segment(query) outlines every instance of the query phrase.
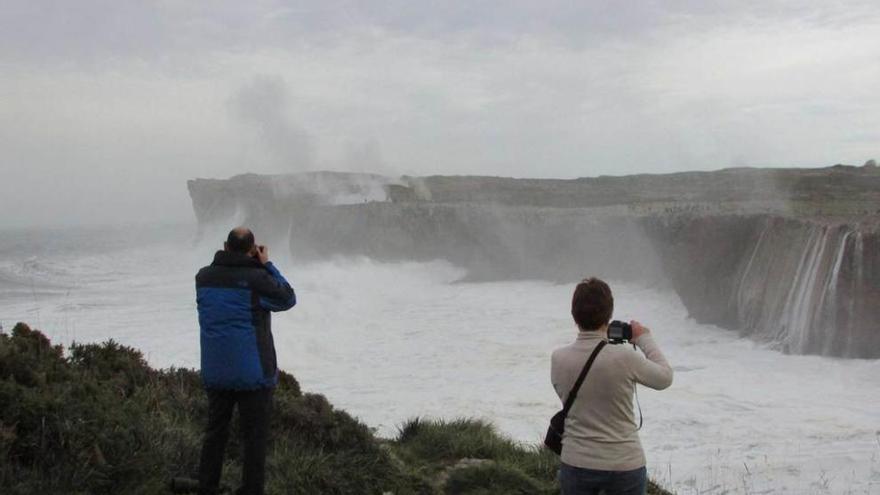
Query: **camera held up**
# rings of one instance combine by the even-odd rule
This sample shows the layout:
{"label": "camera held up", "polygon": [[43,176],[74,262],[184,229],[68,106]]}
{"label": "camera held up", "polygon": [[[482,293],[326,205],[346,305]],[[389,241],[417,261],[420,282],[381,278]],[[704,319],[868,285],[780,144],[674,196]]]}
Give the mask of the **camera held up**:
{"label": "camera held up", "polygon": [[618,320],[614,320],[609,324],[607,332],[608,342],[612,344],[621,344],[632,340],[633,335],[632,326],[628,323],[623,322]]}

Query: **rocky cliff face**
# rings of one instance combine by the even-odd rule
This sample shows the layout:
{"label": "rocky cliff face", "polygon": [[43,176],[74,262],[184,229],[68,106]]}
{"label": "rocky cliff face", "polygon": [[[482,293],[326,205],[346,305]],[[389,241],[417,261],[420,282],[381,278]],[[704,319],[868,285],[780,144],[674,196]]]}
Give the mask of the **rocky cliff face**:
{"label": "rocky cliff face", "polygon": [[199,225],[243,223],[253,226],[261,237],[287,243],[296,257],[312,259],[336,255],[363,255],[382,260],[417,260],[446,259],[467,269],[471,279],[537,278],[572,282],[586,275],[667,284],[674,288],[697,321],[718,324],[774,343],[787,352],[880,358],[880,237],[877,218],[880,213],[880,173],[873,169],[835,166],[828,169],[790,170],[735,169],[711,172],[556,180],[432,176],[391,178],[364,174],[316,173],[279,176],[244,175],[227,180],[195,180],[188,183]]}
{"label": "rocky cliff face", "polygon": [[737,329],[760,339],[774,342],[785,352],[880,358],[880,233],[872,222],[853,223],[788,218],[770,215],[727,215],[702,217],[687,216],[650,219],[646,224],[650,238],[664,263],[665,270],[676,290],[695,319]]}

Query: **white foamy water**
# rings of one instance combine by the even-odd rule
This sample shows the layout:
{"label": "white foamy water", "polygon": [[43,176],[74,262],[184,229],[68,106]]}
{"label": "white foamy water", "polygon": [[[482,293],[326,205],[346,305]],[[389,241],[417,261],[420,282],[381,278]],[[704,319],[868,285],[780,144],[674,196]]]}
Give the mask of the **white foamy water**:
{"label": "white foamy water", "polygon": [[[444,262],[381,264],[364,259],[349,259],[301,266],[281,257],[277,263],[298,291],[299,304],[291,311],[277,316],[273,323],[280,366],[297,377],[305,390],[321,393],[386,436],[394,435],[396,425],[413,416],[451,417],[464,416],[489,418],[505,433],[524,442],[537,443],[558,403],[549,383],[549,355],[554,348],[572,340],[575,334],[568,312],[572,287],[544,282],[456,283],[464,272]],[[618,319],[636,318],[649,325],[676,371],[674,386],[662,392],[639,389],[646,423],[641,433],[652,477],[680,493],[833,493],[880,494],[880,362],[785,355],[764,348],[729,331],[692,322],[674,293],[614,282]],[[66,248],[63,240],[34,257],[21,248],[0,250],[0,321],[7,330],[19,319],[40,327],[56,342],[114,340],[142,349],[153,366],[198,366],[198,337],[193,284],[194,271],[211,260],[213,245],[182,242],[179,234],[164,242],[120,241],[107,249],[77,244]]]}

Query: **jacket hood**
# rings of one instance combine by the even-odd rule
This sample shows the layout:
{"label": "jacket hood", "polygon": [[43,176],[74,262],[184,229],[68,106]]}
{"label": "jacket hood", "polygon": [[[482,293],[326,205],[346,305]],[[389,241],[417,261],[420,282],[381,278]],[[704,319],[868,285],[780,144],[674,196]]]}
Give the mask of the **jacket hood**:
{"label": "jacket hood", "polygon": [[212,265],[217,266],[251,267],[260,268],[264,266],[258,261],[260,260],[242,253],[229,252],[224,250],[220,250],[215,253]]}

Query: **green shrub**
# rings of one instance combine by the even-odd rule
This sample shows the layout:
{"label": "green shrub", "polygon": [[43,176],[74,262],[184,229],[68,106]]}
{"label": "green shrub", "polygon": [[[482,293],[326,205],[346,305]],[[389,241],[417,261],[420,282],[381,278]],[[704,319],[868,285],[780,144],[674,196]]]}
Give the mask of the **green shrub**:
{"label": "green shrub", "polygon": [[146,385],[156,374],[147,364],[141,352],[135,349],[118,344],[111,339],[103,344],[89,344],[83,345],[74,343],[70,346],[68,362],[82,375],[88,376],[119,393],[120,397],[127,398],[137,389]]}

